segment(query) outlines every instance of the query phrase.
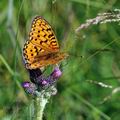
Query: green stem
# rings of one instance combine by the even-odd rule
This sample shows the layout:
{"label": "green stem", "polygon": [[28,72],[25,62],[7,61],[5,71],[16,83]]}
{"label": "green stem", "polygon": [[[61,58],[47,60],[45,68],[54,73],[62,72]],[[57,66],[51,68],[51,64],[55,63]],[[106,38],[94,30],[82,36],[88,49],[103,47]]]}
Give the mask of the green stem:
{"label": "green stem", "polygon": [[34,101],[34,120],[42,120],[43,114],[45,107],[46,103],[48,102],[48,98],[45,98],[44,95],[39,96],[41,97],[36,97]]}

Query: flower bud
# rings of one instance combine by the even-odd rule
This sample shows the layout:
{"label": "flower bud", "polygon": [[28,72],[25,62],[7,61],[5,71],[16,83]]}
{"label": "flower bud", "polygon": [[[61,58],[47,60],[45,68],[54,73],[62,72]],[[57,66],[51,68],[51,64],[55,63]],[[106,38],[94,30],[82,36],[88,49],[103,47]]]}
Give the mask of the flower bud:
{"label": "flower bud", "polygon": [[31,83],[27,81],[22,83],[22,87],[24,88],[26,92],[32,95],[35,95],[35,92],[37,88],[36,88],[35,84]]}
{"label": "flower bud", "polygon": [[53,78],[54,79],[58,79],[62,74],[62,73],[59,68],[60,67],[55,67],[55,68],[51,75]]}

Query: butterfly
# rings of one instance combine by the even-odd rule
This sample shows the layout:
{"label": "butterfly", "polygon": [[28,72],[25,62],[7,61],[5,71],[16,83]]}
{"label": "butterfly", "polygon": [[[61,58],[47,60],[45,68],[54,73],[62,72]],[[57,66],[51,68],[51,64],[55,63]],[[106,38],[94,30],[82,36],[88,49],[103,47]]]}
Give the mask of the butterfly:
{"label": "butterfly", "polygon": [[28,40],[25,43],[23,49],[23,59],[25,63],[25,67],[28,69],[35,69],[43,67],[54,64],[56,64],[63,60],[67,57],[68,57],[68,54],[60,51],[60,48],[57,39],[53,30],[51,26],[45,19],[40,16],[38,16],[34,18],[32,22],[31,29],[30,31]]}

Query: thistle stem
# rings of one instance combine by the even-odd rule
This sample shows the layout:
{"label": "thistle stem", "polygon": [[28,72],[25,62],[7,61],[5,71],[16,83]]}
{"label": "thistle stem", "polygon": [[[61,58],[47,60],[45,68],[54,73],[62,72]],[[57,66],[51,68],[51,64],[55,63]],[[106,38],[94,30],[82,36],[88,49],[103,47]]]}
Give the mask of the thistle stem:
{"label": "thistle stem", "polygon": [[34,120],[42,120],[45,107],[48,101],[48,98],[45,98],[42,94],[40,97],[36,97],[34,101]]}

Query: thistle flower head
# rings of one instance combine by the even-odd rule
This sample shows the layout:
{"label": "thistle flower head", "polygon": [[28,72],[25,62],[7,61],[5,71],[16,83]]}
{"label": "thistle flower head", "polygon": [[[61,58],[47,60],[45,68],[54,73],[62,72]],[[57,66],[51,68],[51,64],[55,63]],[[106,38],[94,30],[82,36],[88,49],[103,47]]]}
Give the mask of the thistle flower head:
{"label": "thistle flower head", "polygon": [[52,79],[58,79],[62,74],[61,69],[60,71],[59,67],[55,67],[52,73],[51,72],[51,76],[54,78]]}
{"label": "thistle flower head", "polygon": [[56,90],[55,85],[57,81],[57,80],[62,74],[62,73],[58,66],[56,67],[55,67],[53,71],[49,76],[45,76],[41,71],[40,69],[30,70],[28,70],[29,72],[31,82],[23,82],[22,85],[26,92],[32,95],[36,95],[36,91],[38,93],[41,93],[43,91],[48,91],[46,92],[52,95],[55,95],[57,92],[57,88]]}
{"label": "thistle flower head", "polygon": [[26,92],[32,95],[35,95],[35,91],[37,90],[37,87],[35,86],[36,85],[30,82],[26,81],[27,82],[24,82],[23,81],[22,86]]}

